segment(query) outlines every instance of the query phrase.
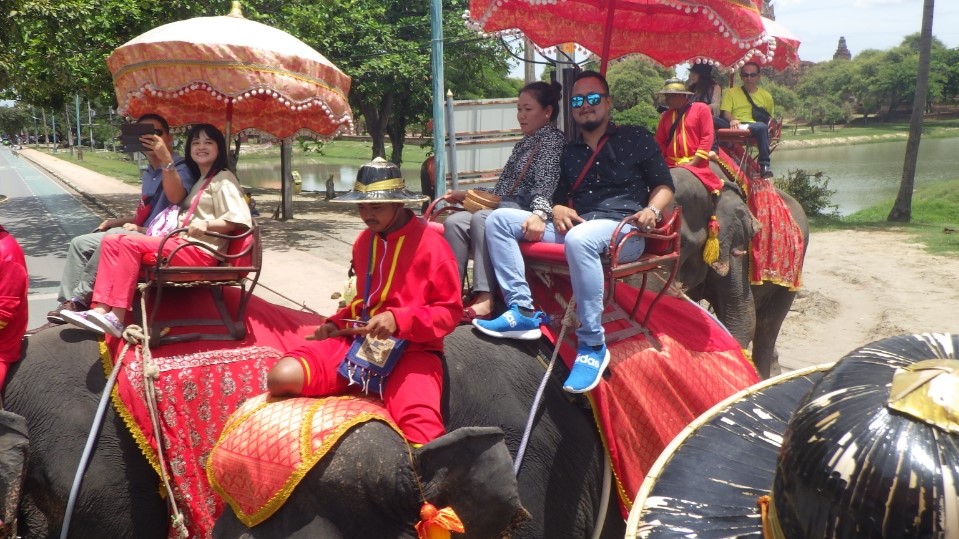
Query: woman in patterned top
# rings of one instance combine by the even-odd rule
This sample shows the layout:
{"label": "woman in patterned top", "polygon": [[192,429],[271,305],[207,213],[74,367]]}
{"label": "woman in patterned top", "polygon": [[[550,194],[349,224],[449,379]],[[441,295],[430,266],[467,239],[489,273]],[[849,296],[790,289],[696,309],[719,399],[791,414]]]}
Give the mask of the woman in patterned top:
{"label": "woman in patterned top", "polygon": [[[552,195],[559,180],[561,155],[565,146],[565,137],[561,131],[551,124],[558,115],[562,86],[555,82],[551,84],[541,81],[528,84],[520,90],[517,108],[517,119],[524,137],[514,148],[494,187],[480,189],[501,197],[500,207],[509,207],[531,211],[533,214],[524,225],[528,241],[539,239],[552,215]],[[444,235],[457,259],[460,276],[464,277],[470,253],[474,259],[472,304],[465,307],[461,323],[470,324],[474,318],[489,319],[493,308],[492,285],[496,282],[486,246],[485,223],[492,210],[481,210],[474,213],[456,212],[444,221]],[[464,201],[467,192],[458,190],[447,193],[460,202]]]}

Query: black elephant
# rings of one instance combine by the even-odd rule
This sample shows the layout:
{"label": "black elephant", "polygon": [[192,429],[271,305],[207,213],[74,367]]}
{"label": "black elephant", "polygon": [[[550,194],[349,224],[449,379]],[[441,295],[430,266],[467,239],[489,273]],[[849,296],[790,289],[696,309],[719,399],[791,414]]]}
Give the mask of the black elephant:
{"label": "black elephant", "polygon": [[[728,181],[718,198],[714,198],[697,178],[685,168],[671,169],[676,192],[673,200],[683,208],[683,220],[680,270],[677,281],[690,298],[696,301],[705,299],[713,308],[717,317],[745,349],[752,343],[752,357],[761,377],[767,378],[772,374],[778,374],[778,355],[775,345],[783,322],[796,295],[796,291],[783,286],[766,282],[759,285],[750,285],[749,264],[749,242],[758,229],[759,224],[752,215],[740,189],[734,182]],[[719,225],[719,259],[710,265],[705,262],[702,254],[707,238],[707,228],[714,211]],[[801,231],[805,250],[809,237],[808,220],[800,204],[785,192],[777,190]],[[721,177],[725,176],[723,170],[713,163],[712,168]]]}
{"label": "black elephant", "polygon": [[[604,493],[605,453],[592,419],[578,398],[570,401],[556,382],[547,387],[518,477],[519,500],[531,516],[522,523],[523,511],[501,501],[510,499],[511,462],[519,446],[531,401],[544,370],[538,343],[494,342],[475,336],[469,328],[461,328],[447,338],[447,386],[443,404],[450,434],[414,452],[416,467],[428,499],[439,505],[450,503],[467,525],[467,537],[498,537],[504,527],[517,523],[513,538],[568,538],[589,536],[597,525],[603,526],[600,537],[622,537],[626,528],[611,487]],[[31,457],[20,506],[19,533],[27,537],[53,537],[59,535],[70,487],[105,381],[97,340],[69,326],[42,331],[30,338],[23,358],[13,369],[2,396],[7,409],[26,418],[30,431]],[[391,428],[369,421],[352,430],[331,450],[331,457],[314,468],[275,515],[255,528],[245,529],[228,508],[215,527],[216,537],[414,537],[420,502],[406,446]],[[165,501],[159,496],[159,480],[112,406],[108,407],[72,519],[70,537],[129,538],[166,537],[169,521]],[[504,435],[508,452],[498,452],[499,437]]]}

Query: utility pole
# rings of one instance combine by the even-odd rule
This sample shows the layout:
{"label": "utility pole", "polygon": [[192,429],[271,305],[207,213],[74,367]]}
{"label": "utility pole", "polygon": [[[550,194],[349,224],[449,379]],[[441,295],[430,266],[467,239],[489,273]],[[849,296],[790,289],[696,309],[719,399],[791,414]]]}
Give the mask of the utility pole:
{"label": "utility pole", "polygon": [[90,100],[88,98],[88,124],[90,139],[90,148],[92,152],[95,148],[93,129],[93,120],[94,112],[90,104]]}
{"label": "utility pole", "polygon": [[52,153],[57,154],[57,134],[56,127],[55,108],[52,114],[52,122],[53,140]]}
{"label": "utility pole", "polygon": [[435,193],[439,196],[444,195],[446,191],[446,159],[445,136],[446,126],[444,106],[445,97],[444,78],[444,64],[442,20],[442,0],[431,0],[431,53],[432,75],[432,98],[434,154],[435,170]]}
{"label": "utility pole", "polygon": [[530,41],[528,37],[524,37],[524,64],[525,84],[529,84],[535,81],[535,64],[533,63],[534,57],[534,50],[532,42]]}
{"label": "utility pole", "polygon": [[80,104],[79,95],[75,93],[75,103],[76,125],[76,139],[77,159],[82,160],[81,132],[82,126],[80,118]]}

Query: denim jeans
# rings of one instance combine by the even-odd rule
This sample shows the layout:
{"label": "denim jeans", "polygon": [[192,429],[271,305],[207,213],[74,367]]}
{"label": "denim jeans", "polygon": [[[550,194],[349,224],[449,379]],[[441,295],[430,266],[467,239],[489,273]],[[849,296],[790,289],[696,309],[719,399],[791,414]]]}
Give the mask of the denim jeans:
{"label": "denim jeans", "polygon": [[768,125],[760,122],[755,122],[746,124],[752,136],[757,140],[758,158],[757,160],[759,165],[769,166],[771,162],[770,157],[769,136]]}
{"label": "denim jeans", "polygon": [[[603,299],[605,281],[600,255],[607,251],[613,233],[620,222],[607,219],[597,219],[578,224],[566,234],[557,233],[552,223],[547,223],[542,242],[565,244],[565,253],[570,272],[573,294],[576,300],[576,312],[581,325],[576,331],[579,344],[595,346],[604,343],[604,333],[602,325]],[[522,223],[532,214],[528,211],[504,208],[493,211],[487,220],[486,227],[487,245],[497,279],[507,305],[517,304],[521,308],[534,309],[530,288],[525,277],[525,263],[519,248],[519,241],[523,241]],[[633,238],[621,249],[620,260],[626,262],[636,260],[642,254],[644,247],[644,238]],[[624,227],[623,233],[628,232],[632,227]]]}

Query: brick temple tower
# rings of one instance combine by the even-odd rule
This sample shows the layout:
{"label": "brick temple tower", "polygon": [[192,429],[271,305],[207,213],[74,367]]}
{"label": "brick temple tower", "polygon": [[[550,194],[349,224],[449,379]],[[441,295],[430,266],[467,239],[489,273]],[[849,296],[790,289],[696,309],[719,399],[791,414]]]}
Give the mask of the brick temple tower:
{"label": "brick temple tower", "polygon": [[840,36],[837,49],[833,57],[834,60],[840,59],[847,60],[851,60],[852,55],[847,46],[845,38]]}

